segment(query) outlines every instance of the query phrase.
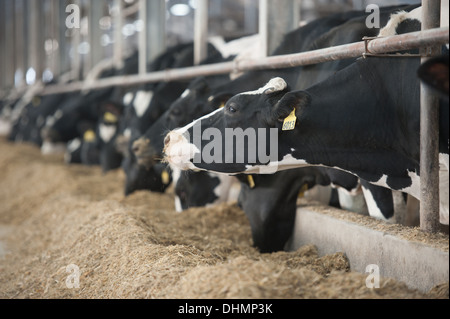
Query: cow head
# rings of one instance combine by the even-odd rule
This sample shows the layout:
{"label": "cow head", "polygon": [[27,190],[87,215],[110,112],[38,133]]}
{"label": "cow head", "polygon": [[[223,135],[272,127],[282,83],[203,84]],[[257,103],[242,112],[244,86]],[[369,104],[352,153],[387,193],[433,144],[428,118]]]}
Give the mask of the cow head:
{"label": "cow head", "polygon": [[133,151],[138,161],[138,164],[145,167],[150,167],[161,160],[163,156],[163,146],[164,136],[161,132],[167,133],[170,130],[185,125],[200,116],[207,114],[213,110],[223,107],[228,99],[233,95],[224,93],[211,96],[211,90],[205,78],[201,77],[193,81],[183,94],[173,103],[168,111],[140,138],[133,143]]}
{"label": "cow head", "polygon": [[282,139],[294,138],[292,132],[283,130],[286,119],[295,115],[297,120],[291,121],[291,130],[295,130],[305,108],[310,102],[310,96],[304,92],[290,92],[286,82],[280,78],[274,78],[263,87],[255,91],[242,93],[230,98],[224,108],[216,110],[184,127],[170,132],[165,139],[165,151],[167,162],[181,169],[206,170],[227,173],[247,173],[251,172],[260,173],[262,169],[271,174],[278,169],[271,166],[276,165],[293,151],[283,147]]}

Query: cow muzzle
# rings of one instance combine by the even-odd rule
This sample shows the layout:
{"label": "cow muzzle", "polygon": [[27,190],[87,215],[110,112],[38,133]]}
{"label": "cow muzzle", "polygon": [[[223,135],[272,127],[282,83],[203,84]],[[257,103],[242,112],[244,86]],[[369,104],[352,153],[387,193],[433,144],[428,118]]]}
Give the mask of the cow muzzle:
{"label": "cow muzzle", "polygon": [[142,137],[133,142],[132,146],[132,150],[134,154],[136,157],[138,164],[147,168],[148,169],[157,163],[155,162],[161,159],[161,158],[158,159],[155,152],[154,152],[149,139],[144,137]]}
{"label": "cow muzzle", "polygon": [[164,160],[170,164],[182,170],[196,170],[196,169],[192,161],[196,153],[201,153],[198,149],[194,144],[190,143],[188,138],[182,134],[176,131],[172,131],[165,136],[164,143],[164,152],[165,156]]}

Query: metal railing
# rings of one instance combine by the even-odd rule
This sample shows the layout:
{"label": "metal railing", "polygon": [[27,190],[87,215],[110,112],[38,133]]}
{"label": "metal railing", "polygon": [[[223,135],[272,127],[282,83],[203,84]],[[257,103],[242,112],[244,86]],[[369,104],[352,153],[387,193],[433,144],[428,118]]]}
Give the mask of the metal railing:
{"label": "metal railing", "polygon": [[[235,61],[160,71],[137,75],[121,76],[116,76],[99,80],[94,83],[90,83],[89,89],[98,89],[113,86],[128,86],[153,82],[184,80],[200,76],[205,76],[254,70],[285,68],[314,64],[348,58],[361,57],[367,52],[375,54],[379,54],[396,51],[407,50],[434,45],[442,45],[449,42],[449,28],[446,27],[381,38],[376,38],[368,42],[365,41],[317,50],[287,55],[273,56],[256,60],[239,60]],[[75,82],[70,84],[47,86],[42,94],[51,94],[77,91],[85,89],[84,82]]]}

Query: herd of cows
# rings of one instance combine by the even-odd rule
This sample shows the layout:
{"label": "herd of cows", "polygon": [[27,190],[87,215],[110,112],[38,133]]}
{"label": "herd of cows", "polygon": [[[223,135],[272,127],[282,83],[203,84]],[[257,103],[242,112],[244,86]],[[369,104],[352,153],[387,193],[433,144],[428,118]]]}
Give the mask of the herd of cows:
{"label": "herd of cows", "polygon": [[[250,71],[238,76],[229,74],[201,77],[188,81],[177,81],[145,84],[134,87],[113,87],[83,92],[41,95],[39,89],[31,89],[19,98],[4,97],[0,107],[2,123],[10,125],[6,131],[11,142],[28,141],[40,146],[43,153],[64,149],[66,162],[101,166],[104,172],[121,168],[127,174],[124,189],[126,196],[138,190],[163,192],[173,183],[175,191],[175,205],[178,211],[197,206],[211,205],[230,200],[235,183],[241,184],[238,202],[250,220],[254,245],[264,252],[282,250],[292,233],[299,193],[312,194],[316,186],[328,186],[331,190],[324,199],[327,204],[363,213],[385,220],[413,224],[418,211],[416,198],[420,198],[419,147],[420,98],[419,77],[437,88],[440,99],[440,165],[441,223],[448,225],[448,169],[449,165],[448,96],[448,56],[420,66],[420,58],[384,57],[357,58],[290,68]],[[272,55],[296,53],[361,41],[364,36],[377,37],[381,29],[366,27],[367,12],[351,11],[315,20],[287,34]],[[276,129],[277,139],[268,143],[243,144],[241,149],[228,148],[225,140],[212,150],[215,161],[206,160],[197,154],[212,153],[207,144],[195,140],[195,128],[202,137],[211,129],[221,133],[213,137],[225,139],[227,129]],[[380,15],[383,36],[420,31],[420,6],[396,6],[381,8]],[[257,53],[254,36],[234,41],[209,44],[208,57],[202,64],[223,62]],[[171,47],[148,66],[151,71],[191,66],[193,59],[193,43]],[[119,70],[112,68],[99,71],[99,78],[137,73],[137,56],[133,55],[124,61],[124,67]],[[247,153],[249,147],[260,154],[272,148],[271,143],[277,143],[276,159],[252,161]],[[282,129],[288,118],[292,126],[287,130]],[[269,167],[272,174],[263,174]],[[235,161],[239,152],[241,161]]]}

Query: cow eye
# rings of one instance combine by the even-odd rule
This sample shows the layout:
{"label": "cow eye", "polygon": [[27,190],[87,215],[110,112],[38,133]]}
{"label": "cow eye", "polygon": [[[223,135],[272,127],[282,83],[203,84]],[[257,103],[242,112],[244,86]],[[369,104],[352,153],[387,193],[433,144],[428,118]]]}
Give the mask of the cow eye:
{"label": "cow eye", "polygon": [[173,114],[171,115],[178,116],[179,116],[181,112],[180,109],[176,108],[175,108],[173,109],[172,109],[171,113]]}
{"label": "cow eye", "polygon": [[237,112],[236,105],[234,104],[230,104],[228,107],[228,111],[231,113],[235,113]]}

